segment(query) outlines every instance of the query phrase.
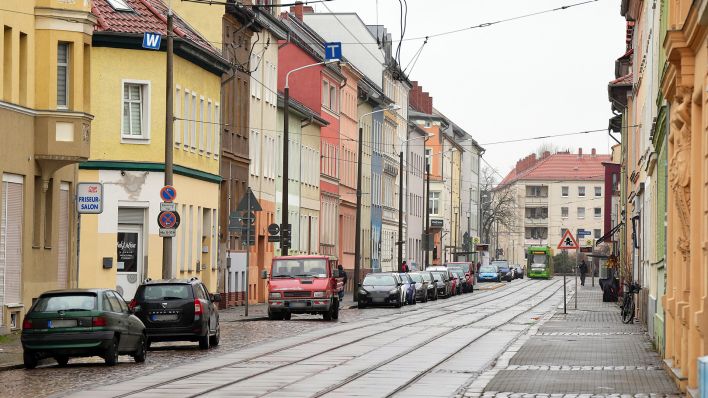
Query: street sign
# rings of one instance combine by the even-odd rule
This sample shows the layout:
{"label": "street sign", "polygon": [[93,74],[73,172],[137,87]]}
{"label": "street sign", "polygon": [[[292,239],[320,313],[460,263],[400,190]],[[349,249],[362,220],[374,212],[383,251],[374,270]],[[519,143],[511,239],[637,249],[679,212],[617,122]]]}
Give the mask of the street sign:
{"label": "street sign", "polygon": [[239,211],[262,211],[262,207],[261,207],[252,191],[249,186],[246,193],[242,198],[239,203],[236,210]]}
{"label": "street sign", "polygon": [[573,236],[570,230],[566,230],[557,247],[559,249],[577,249],[580,247],[579,246],[576,240]]}
{"label": "street sign", "polygon": [[442,228],[444,225],[444,220],[440,219],[430,219],[430,227],[438,227]]}
{"label": "street sign", "polygon": [[342,57],[342,51],[341,42],[328,42],[324,43],[325,51],[325,61],[336,60],[340,60]]}
{"label": "street sign", "polygon": [[592,232],[590,231],[588,231],[581,229],[579,230],[578,231],[578,238],[582,238],[584,236],[588,236],[592,234]]}
{"label": "street sign", "polygon": [[154,50],[159,50],[161,41],[161,34],[149,32],[145,32],[144,35],[142,45],[143,48]]}
{"label": "street sign", "polygon": [[175,199],[177,194],[176,190],[173,186],[167,185],[161,188],[160,192],[160,196],[164,202],[173,202]]}
{"label": "street sign", "polygon": [[274,243],[278,243],[281,241],[281,237],[278,235],[269,235],[268,238],[268,242]]}
{"label": "street sign", "polygon": [[98,214],[102,213],[103,207],[103,187],[101,183],[77,183],[77,212],[81,214]]}
{"label": "street sign", "polygon": [[581,253],[592,253],[593,251],[593,250],[592,246],[583,246],[579,249]]}
{"label": "street sign", "polygon": [[176,235],[176,229],[172,228],[167,229],[165,228],[159,228],[159,237],[175,237]]}
{"label": "street sign", "polygon": [[280,232],[280,228],[278,224],[274,223],[268,226],[268,231],[269,235],[278,235]]}
{"label": "street sign", "polygon": [[161,202],[160,205],[160,210],[161,212],[165,211],[169,211],[174,212],[177,210],[177,207],[175,203],[169,202]]}
{"label": "street sign", "polygon": [[241,217],[241,222],[243,225],[254,224],[255,224],[256,220],[256,214],[252,212],[248,212]]}
{"label": "street sign", "polygon": [[177,212],[167,211],[161,211],[158,216],[158,224],[160,228],[170,229],[174,229],[178,227],[180,223],[180,217]]}

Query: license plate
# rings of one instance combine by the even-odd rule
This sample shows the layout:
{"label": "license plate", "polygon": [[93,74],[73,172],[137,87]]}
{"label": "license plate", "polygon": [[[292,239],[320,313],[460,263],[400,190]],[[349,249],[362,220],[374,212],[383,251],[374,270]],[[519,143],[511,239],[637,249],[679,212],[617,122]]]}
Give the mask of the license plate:
{"label": "license plate", "polygon": [[381,303],[385,302],[385,298],[374,298],[371,300],[375,303]]}
{"label": "license plate", "polygon": [[49,320],[48,323],[48,328],[59,328],[72,327],[76,327],[77,325],[77,321],[75,320]]}
{"label": "license plate", "polygon": [[289,303],[289,307],[292,308],[300,308],[308,306],[306,301],[292,301],[290,302]]}
{"label": "license plate", "polygon": [[178,315],[176,314],[155,314],[151,315],[151,320],[154,321],[174,321],[178,319]]}

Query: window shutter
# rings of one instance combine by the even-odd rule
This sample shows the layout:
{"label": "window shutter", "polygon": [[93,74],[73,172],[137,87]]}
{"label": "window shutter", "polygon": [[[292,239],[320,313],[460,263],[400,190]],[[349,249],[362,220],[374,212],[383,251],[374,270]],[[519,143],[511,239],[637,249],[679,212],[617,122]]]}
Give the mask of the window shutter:
{"label": "window shutter", "polygon": [[2,225],[0,229],[0,271],[0,275],[3,275],[2,285],[4,288],[0,295],[0,304],[21,303],[22,242],[23,195],[23,183],[3,182],[3,210]]}
{"label": "window shutter", "polygon": [[69,239],[70,230],[69,215],[69,191],[68,186],[63,183],[59,193],[59,205],[58,242],[57,253],[58,257],[57,280],[57,288],[63,289],[68,287]]}
{"label": "window shutter", "polygon": [[144,208],[119,208],[118,215],[118,224],[143,224],[144,220]]}

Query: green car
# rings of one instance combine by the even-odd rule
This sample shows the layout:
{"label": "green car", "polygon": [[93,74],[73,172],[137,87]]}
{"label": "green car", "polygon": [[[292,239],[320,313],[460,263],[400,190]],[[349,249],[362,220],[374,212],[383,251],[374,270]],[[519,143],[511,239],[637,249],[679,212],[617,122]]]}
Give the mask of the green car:
{"label": "green car", "polygon": [[35,368],[40,359],[53,357],[61,367],[67,365],[70,357],[100,356],[104,358],[106,364],[110,366],[117,364],[119,354],[131,355],[136,362],[145,362],[147,350],[146,345],[145,326],[136,316],[131,313],[126,303],[119,293],[108,289],[70,289],[45,292],[34,303],[24,318],[21,337],[24,353],[24,366],[29,369]]}

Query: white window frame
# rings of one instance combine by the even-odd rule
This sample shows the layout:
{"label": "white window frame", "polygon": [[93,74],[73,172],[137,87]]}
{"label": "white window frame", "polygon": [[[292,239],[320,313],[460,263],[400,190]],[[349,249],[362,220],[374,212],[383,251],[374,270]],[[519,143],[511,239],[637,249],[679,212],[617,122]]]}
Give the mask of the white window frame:
{"label": "white window frame", "polygon": [[192,152],[196,152],[197,146],[198,145],[197,140],[197,110],[198,112],[197,103],[197,96],[196,92],[192,92],[192,104],[191,108],[192,110],[191,114],[190,131],[190,148]]}
{"label": "white window frame", "polygon": [[[57,45],[57,89],[56,93],[57,95],[56,101],[57,105],[57,109],[69,109],[70,102],[70,98],[71,74],[71,57],[72,43],[68,42],[58,42]],[[58,81],[58,74],[59,76],[58,68],[62,66],[65,67],[66,74],[65,83],[66,81],[65,94],[65,104],[59,104],[59,100],[58,96],[59,92]],[[67,57],[66,63],[59,63],[59,48],[66,45]],[[121,94],[122,97],[122,91]]]}
{"label": "white window frame", "polygon": [[220,108],[220,102],[214,102],[214,116],[213,121],[215,129],[214,128],[213,147],[213,155],[214,159],[218,159],[220,152],[220,135],[222,130]]}
{"label": "white window frame", "polygon": [[561,207],[561,218],[568,218],[569,216],[569,208],[567,207]]}
{"label": "white window frame", "polygon": [[[577,213],[577,218],[580,219],[585,219],[585,207],[577,207],[576,211]],[[581,208],[582,210],[582,216],[581,213]]]}
{"label": "white window frame", "polygon": [[323,79],[322,90],[322,106],[326,108],[330,107],[329,106],[329,92],[330,94],[329,85],[329,81],[325,79]]}
{"label": "white window frame", "polygon": [[206,130],[205,135],[206,145],[205,143],[205,148],[207,156],[211,155],[212,151],[213,128],[214,126],[212,120],[212,100],[208,98],[206,111],[205,130]]}
{"label": "white window frame", "polygon": [[[595,197],[602,197],[602,187],[600,186],[596,186],[595,185],[594,190]],[[598,195],[598,191],[599,189],[599,193]]]}
{"label": "white window frame", "polygon": [[[586,197],[587,192],[586,191],[585,186],[578,186],[578,197]],[[582,195],[581,192],[581,188],[582,190]]]}
{"label": "white window frame", "polygon": [[[433,215],[439,215],[440,208],[441,202],[441,192],[437,191],[433,191],[429,192],[429,200],[430,214]],[[434,208],[433,203],[435,203],[435,207]]]}
{"label": "white window frame", "polygon": [[205,97],[200,95],[199,100],[198,117],[199,115],[198,121],[197,138],[199,153],[204,155],[206,136],[205,138],[206,131],[204,122],[205,120],[204,114],[205,108]]}
{"label": "white window frame", "polygon": [[[569,195],[569,186],[561,186],[561,197],[568,197]],[[564,191],[565,189],[565,193]]]}
{"label": "white window frame", "polygon": [[[594,206],[593,211],[594,218],[601,218],[602,216],[602,208],[600,207],[595,207]],[[598,211],[599,209],[599,213]]]}
{"label": "white window frame", "polygon": [[182,141],[181,136],[182,138],[181,132],[183,120],[180,120],[182,111],[183,103],[182,94],[182,90],[180,85],[176,85],[175,90],[174,112],[175,118],[173,129],[173,137],[175,146],[179,147]]}
{"label": "white window frame", "polygon": [[[121,80],[120,99],[120,118],[121,122],[120,129],[121,143],[130,144],[149,144],[151,135],[150,129],[151,125],[151,81],[147,80],[123,79]],[[128,135],[124,134],[124,124],[123,113],[124,101],[123,97],[126,84],[134,84],[143,86],[141,91],[142,99],[142,110],[141,120],[142,126],[142,135],[138,136]]]}
{"label": "white window frame", "polygon": [[184,88],[182,99],[179,100],[182,101],[182,127],[183,131],[180,131],[179,134],[183,134],[183,138],[182,142],[184,150],[188,150],[189,146],[191,122],[189,120],[191,119],[190,115],[191,101],[191,94],[190,89]]}

